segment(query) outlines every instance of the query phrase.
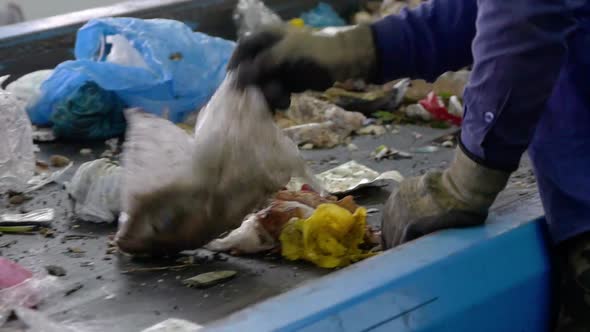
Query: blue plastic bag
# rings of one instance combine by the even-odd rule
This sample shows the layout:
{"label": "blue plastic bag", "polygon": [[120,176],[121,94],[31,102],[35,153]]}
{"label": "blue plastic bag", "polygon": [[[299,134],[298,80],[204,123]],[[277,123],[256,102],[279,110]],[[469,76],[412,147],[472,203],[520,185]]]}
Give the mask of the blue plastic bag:
{"label": "blue plastic bag", "polygon": [[311,10],[302,14],[300,18],[304,20],[305,25],[318,28],[330,27],[343,26],[347,24],[336,12],[329,4],[321,2],[318,6]]}
{"label": "blue plastic bag", "polygon": [[174,20],[158,19],[145,20],[133,18],[103,18],[90,21],[78,31],[75,49],[76,60],[64,62],[57,67],[52,75],[42,84],[42,97],[36,105],[28,110],[30,118],[34,124],[45,125],[49,124],[56,103],[70,97],[86,82],[94,82],[102,89],[114,92],[130,107],[140,107],[149,112],[159,115],[167,115],[168,119],[174,122],[182,121],[187,114],[197,110],[205,104],[224,78],[227,63],[235,46],[234,42],[193,31],[183,23]]}

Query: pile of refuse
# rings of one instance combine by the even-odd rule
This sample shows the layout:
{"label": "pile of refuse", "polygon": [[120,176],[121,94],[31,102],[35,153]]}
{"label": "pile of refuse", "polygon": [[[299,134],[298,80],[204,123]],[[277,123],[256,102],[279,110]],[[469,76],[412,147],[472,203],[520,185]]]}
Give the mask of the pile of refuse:
{"label": "pile of refuse", "polygon": [[[462,94],[469,75],[468,69],[442,75],[434,82],[404,79],[377,85],[357,80],[339,82],[325,91],[294,94],[288,111],[270,113],[260,91],[252,87],[240,92],[233,88],[232,74],[225,71],[236,43],[194,31],[183,23],[166,19],[103,18],[90,21],[78,31],[75,48],[75,60],[65,62],[53,69],[30,73],[7,85],[0,93],[0,142],[7,142],[0,150],[0,191],[14,207],[22,203],[31,193],[63,177],[73,166],[75,170],[64,186],[77,219],[97,223],[119,223],[115,241],[121,251],[133,254],[167,254],[202,247],[235,255],[274,252],[289,260],[304,260],[323,268],[340,268],[379,253],[379,232],[366,225],[367,209],[357,204],[350,194],[366,186],[384,186],[404,179],[397,170],[381,173],[353,160],[314,175],[299,151],[345,146],[352,151],[358,148],[352,142],[354,136],[395,134],[398,125],[407,123],[443,128],[462,125]],[[0,282],[0,294],[12,294],[0,299],[0,326],[8,309],[19,307],[18,316],[26,318],[38,298],[15,300],[21,289],[34,288],[39,296],[52,290],[51,276],[35,276],[6,260],[0,260]],[[56,155],[44,162],[35,156],[45,142],[69,140],[105,140],[108,147],[98,158],[75,166],[68,157]],[[284,21],[260,0],[239,0],[234,15],[238,36],[246,36],[266,25]],[[0,233],[51,232],[52,208],[23,213],[0,213]],[[320,29],[348,23],[327,4],[323,3],[287,23]],[[362,24],[416,5],[421,1],[387,1],[371,1],[349,21]],[[379,145],[370,156],[376,160],[413,158],[410,153]],[[454,147],[452,135],[440,143],[442,147]],[[438,147],[428,145],[415,153],[434,152]],[[91,155],[90,149],[81,149],[80,154]],[[206,276],[186,283],[198,284]],[[10,279],[1,273],[11,270]]]}

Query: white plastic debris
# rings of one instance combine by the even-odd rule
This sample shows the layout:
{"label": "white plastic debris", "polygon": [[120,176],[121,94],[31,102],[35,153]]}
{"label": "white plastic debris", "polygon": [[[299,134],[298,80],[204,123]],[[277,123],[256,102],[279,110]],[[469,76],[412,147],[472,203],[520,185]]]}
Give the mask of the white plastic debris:
{"label": "white plastic debris", "polygon": [[12,94],[2,90],[0,94],[0,194],[9,191],[20,192],[24,191],[27,186],[27,182],[31,179],[34,173],[35,165],[35,161],[31,123],[22,103]]}
{"label": "white plastic debris", "polygon": [[163,321],[143,330],[142,332],[190,332],[199,331],[202,327],[202,326],[189,321],[184,320],[175,318],[170,318]]}
{"label": "white plastic debris", "polygon": [[82,164],[72,178],[70,182],[66,184],[66,189],[68,193],[74,201],[74,212],[77,217],[83,220],[93,222],[114,222],[121,211],[121,184],[123,171],[121,167],[104,158],[92,161]]}
{"label": "white plastic debris", "polygon": [[[7,85],[5,90],[11,93],[20,101],[24,104],[25,108],[30,107],[37,103],[42,94],[41,90],[41,86],[46,79],[51,76],[54,70],[41,70],[29,73],[19,78]],[[0,78],[0,82],[2,82],[10,76],[5,76]]]}
{"label": "white plastic debris", "polygon": [[[101,43],[101,53],[104,52],[105,47],[105,43],[111,45],[110,50],[106,57],[106,61],[112,63],[126,66],[144,68],[149,68],[143,57],[140,53],[131,43],[128,39],[121,35],[110,35],[103,39],[103,43]],[[101,55],[98,59],[102,59]]]}
{"label": "white plastic debris", "polygon": [[454,96],[451,96],[449,101],[448,112],[453,115],[460,117],[463,117],[463,107],[457,96],[453,95]]}
{"label": "white plastic debris", "polygon": [[299,145],[312,144],[316,148],[331,148],[345,142],[352,132],[362,127],[366,117],[360,113],[347,111],[338,106],[306,94],[293,94],[290,108],[285,112],[280,112],[275,115],[275,119],[286,135]]}
{"label": "white plastic debris", "polygon": [[[403,176],[399,172],[394,170],[382,173],[375,171],[353,160],[338,166],[334,168],[319,174],[315,176],[330,194],[346,194],[361,188],[371,186],[385,186],[392,181],[399,182],[403,181]],[[301,179],[295,178],[286,186],[290,190],[298,190],[304,183]]]}
{"label": "white plastic debris", "polygon": [[45,172],[34,176],[27,182],[27,186],[23,193],[28,193],[39,189],[50,183],[57,181],[59,178],[73,166],[72,162],[65,167],[54,172]]}
{"label": "white plastic debris", "polygon": [[267,7],[264,4],[261,0],[239,0],[239,1],[234,11],[233,19],[238,28],[238,37],[241,38],[249,35],[265,26],[277,24],[283,22],[277,14]]}
{"label": "white plastic debris", "polygon": [[433,119],[432,114],[425,109],[422,105],[418,104],[412,104],[407,106],[406,105],[405,111],[406,115],[412,118],[418,118],[425,121],[429,121]]}
{"label": "white plastic debris", "polygon": [[30,222],[51,222],[54,218],[55,212],[53,208],[44,208],[21,214],[5,213],[0,215],[0,221],[4,223],[14,223],[16,224]]}
{"label": "white plastic debris", "polygon": [[56,138],[51,128],[38,128],[35,126],[33,126],[33,131],[32,135],[35,142],[50,142],[55,140]]}

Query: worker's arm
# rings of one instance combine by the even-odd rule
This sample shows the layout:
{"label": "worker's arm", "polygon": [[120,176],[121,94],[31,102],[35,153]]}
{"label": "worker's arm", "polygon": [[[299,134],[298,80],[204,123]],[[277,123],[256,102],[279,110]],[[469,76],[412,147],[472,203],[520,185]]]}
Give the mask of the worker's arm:
{"label": "worker's arm", "polygon": [[388,81],[402,77],[419,78],[429,80],[434,80],[444,72],[460,69],[472,63],[471,44],[475,35],[475,25],[477,13],[477,0],[432,0],[410,10],[404,8],[399,15],[393,15],[386,17],[372,25],[376,47],[380,81]]}
{"label": "worker's arm", "polygon": [[472,47],[474,64],[469,83],[464,94],[465,112],[461,137],[461,148],[457,150],[457,158],[445,172],[431,172],[420,178],[407,179],[389,199],[384,215],[382,233],[387,246],[392,246],[439,229],[483,223],[490,207],[499,192],[504,188],[511,172],[515,170],[532,137],[537,123],[546,106],[546,102],[551,94],[566,53],[566,38],[575,27],[575,23],[571,18],[571,9],[566,6],[574,1],[538,0],[508,1],[478,0],[477,31]]}

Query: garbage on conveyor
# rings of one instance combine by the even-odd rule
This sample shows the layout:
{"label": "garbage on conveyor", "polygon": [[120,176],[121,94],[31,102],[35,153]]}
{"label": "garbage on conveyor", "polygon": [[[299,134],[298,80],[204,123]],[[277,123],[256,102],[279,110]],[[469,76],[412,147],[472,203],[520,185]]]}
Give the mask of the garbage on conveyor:
{"label": "garbage on conveyor", "polygon": [[[26,109],[28,109],[37,103],[37,102],[41,96],[41,85],[53,72],[53,70],[39,70],[26,74],[7,85],[5,90],[11,93],[20,101],[24,104]],[[7,75],[0,78],[0,84],[2,84],[10,77]]]}
{"label": "garbage on conveyor", "polygon": [[297,145],[311,144],[317,148],[330,148],[345,143],[347,137],[357,129],[361,128],[366,118],[360,113],[346,111],[339,107],[330,103],[306,94],[298,94],[292,96],[291,107],[285,112],[276,112],[275,119],[279,127],[283,128],[284,133],[294,141]]}
{"label": "garbage on conveyor", "polygon": [[[56,277],[43,275],[34,275],[31,271],[12,261],[0,256],[0,328],[4,324],[13,312],[22,308],[29,308],[35,306],[41,302],[47,297],[53,294],[61,289]],[[30,324],[28,328],[33,328]]]}
{"label": "garbage on conveyor", "polygon": [[204,105],[224,78],[227,63],[234,49],[234,42],[192,31],[188,26],[181,22],[164,19],[155,19],[145,20],[134,18],[102,18],[91,20],[78,31],[75,48],[76,60],[60,64],[42,86],[42,97],[34,107],[28,110],[33,124],[45,125],[50,123],[52,113],[59,102],[69,98],[88,81],[96,83],[102,89],[114,92],[130,107],[141,107],[151,113],[167,117],[174,122],[182,121],[189,113],[196,111]]}
{"label": "garbage on conveyor", "polygon": [[106,139],[124,134],[126,124],[123,111],[126,107],[125,103],[118,97],[116,93],[102,89],[95,82],[86,82],[70,95],[61,100],[57,101],[51,115],[51,121],[53,124],[53,132],[58,137],[73,139]]}
{"label": "garbage on conveyor", "polygon": [[330,5],[326,3],[320,2],[316,7],[307,12],[303,13],[300,17],[304,22],[306,26],[315,27],[315,28],[336,27],[344,26],[347,24]]}
{"label": "garbage on conveyor", "polygon": [[320,267],[327,268],[343,267],[376,254],[358,247],[365,241],[366,227],[366,209],[361,207],[352,212],[335,204],[320,204],[311,216],[305,219],[291,219],[285,226],[280,236],[282,256],[290,260],[305,260],[313,263]]}
{"label": "garbage on conveyor", "polygon": [[446,121],[456,126],[460,126],[462,121],[462,117],[451,113],[447,109],[444,103],[441,98],[437,96],[434,92],[430,92],[427,97],[419,102],[420,105],[430,113],[432,114],[433,118],[437,120]]}
{"label": "garbage on conveyor", "polygon": [[324,96],[330,101],[346,110],[360,112],[366,115],[370,115],[377,111],[384,110],[392,110],[397,108],[400,104],[410,85],[410,80],[403,79],[395,84],[375,85],[364,85],[361,89],[357,86],[348,86],[344,84],[338,84],[324,92]]}
{"label": "garbage on conveyor", "polygon": [[371,155],[375,160],[392,159],[411,159],[412,155],[406,152],[400,151],[389,147],[385,145],[381,145],[375,149],[371,154]]}
{"label": "garbage on conveyor", "polygon": [[123,172],[122,168],[104,157],[96,160],[84,163],[78,169],[72,178],[65,186],[70,198],[73,200],[74,214],[81,220],[93,222],[105,222],[110,223],[116,221],[118,216],[121,211],[121,184]]}
{"label": "garbage on conveyor", "polygon": [[447,96],[447,97],[455,95],[459,98],[462,98],[464,89],[469,79],[470,71],[465,69],[454,72],[446,72],[437,78],[434,83],[428,83],[423,80],[412,80],[404,98],[410,102],[417,102],[422,99],[426,98],[429,93],[433,91],[440,96]]}
{"label": "garbage on conveyor", "polygon": [[282,21],[280,17],[263,3],[261,0],[239,0],[233,14],[233,19],[238,29],[238,37],[241,38],[247,36],[265,26],[267,26],[281,23]]}
{"label": "garbage on conveyor", "polygon": [[25,213],[6,213],[0,214],[0,226],[20,226],[24,225],[31,226],[43,226],[48,227],[54,218],[55,212],[53,208],[44,208]]}
{"label": "garbage on conveyor", "polygon": [[16,192],[23,192],[27,187],[27,182],[32,178],[35,168],[35,159],[32,135],[32,129],[30,121],[27,116],[23,103],[19,102],[13,94],[5,91],[0,91],[0,135],[0,168],[0,193],[11,191]]}
{"label": "garbage on conveyor", "polygon": [[202,328],[202,326],[186,320],[174,318],[169,318],[165,320],[143,330],[140,332],[193,332],[197,331]]}
{"label": "garbage on conveyor", "polygon": [[[353,160],[316,175],[316,177],[329,194],[340,195],[347,194],[364,187],[375,186],[375,187],[388,185],[392,181],[399,182],[403,181],[403,177],[399,172],[394,170],[380,173]],[[286,187],[291,190],[297,190],[306,182],[299,178],[293,178]]]}
{"label": "garbage on conveyor", "polygon": [[27,185],[22,193],[26,194],[32,192],[60,179],[63,175],[65,173],[73,166],[73,162],[70,162],[69,164],[57,170],[53,171],[48,169],[45,171],[37,173],[31,178],[27,181]]}
{"label": "garbage on conveyor", "polygon": [[203,273],[190,278],[185,279],[182,283],[187,287],[204,288],[210,287],[218,284],[228,280],[236,276],[238,272],[230,270],[224,270],[220,271],[215,271]]}
{"label": "garbage on conveyor", "polygon": [[143,253],[158,250],[173,252],[200,247],[222,233],[238,226],[243,218],[288,183],[292,176],[304,177],[316,190],[321,191],[320,187],[300,155],[296,145],[276,126],[261,91],[251,86],[242,91],[235,90],[233,74],[229,73],[226,79],[203,110],[196,126],[194,137],[168,121],[134,110],[127,111],[128,130],[123,152],[123,211],[129,215],[129,220],[122,224],[117,235],[117,245],[124,251],[131,253]]}
{"label": "garbage on conveyor", "polygon": [[[249,215],[245,218],[240,227],[234,230],[222,238],[214,240],[205,247],[214,251],[228,251],[234,254],[250,254],[268,251],[278,248],[282,241],[281,239],[286,229],[286,225],[292,221],[299,220],[305,220],[311,217],[320,206],[325,205],[340,207],[353,214],[359,209],[352,196],[347,196],[340,200],[332,196],[324,197],[312,191],[305,190],[289,191],[279,191],[266,207],[255,213]],[[357,223],[358,227],[362,226],[362,238],[365,245],[374,246],[379,244],[374,238],[372,231],[367,227]],[[288,245],[300,245],[291,240]],[[289,233],[287,237],[292,238],[293,234]],[[331,222],[327,218],[325,222]],[[317,229],[312,232],[321,231]]]}

